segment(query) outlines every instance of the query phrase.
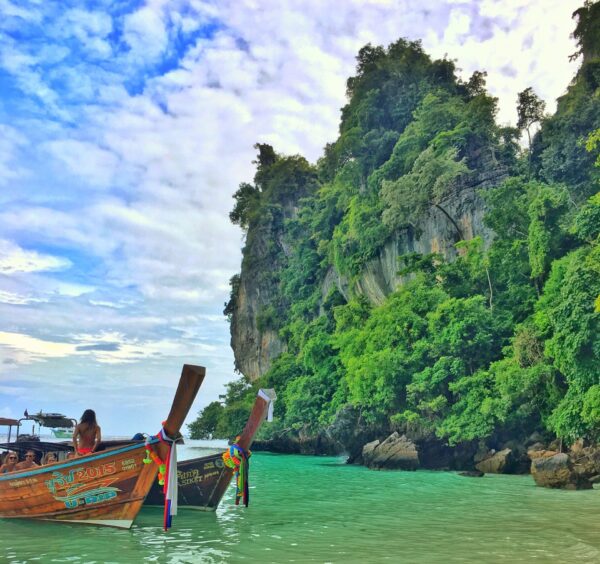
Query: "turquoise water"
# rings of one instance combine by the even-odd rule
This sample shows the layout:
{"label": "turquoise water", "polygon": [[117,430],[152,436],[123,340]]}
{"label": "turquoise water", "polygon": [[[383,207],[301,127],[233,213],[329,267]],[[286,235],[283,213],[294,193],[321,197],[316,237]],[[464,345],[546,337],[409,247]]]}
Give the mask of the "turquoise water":
{"label": "turquoise water", "polygon": [[[408,563],[495,562],[600,562],[600,490],[572,492],[536,488],[529,476],[486,476],[480,479],[466,478],[448,472],[377,472],[345,464],[342,457],[310,457],[254,453],[250,470],[251,499],[250,508],[234,506],[232,488],[215,514],[181,510],[168,534],[161,530],[161,509],[144,508],[130,531],[65,524],[3,520],[0,527],[0,561],[14,563],[43,562],[104,563],[153,562],[164,563],[275,562],[404,562]],[[199,455],[187,445],[180,458]]]}

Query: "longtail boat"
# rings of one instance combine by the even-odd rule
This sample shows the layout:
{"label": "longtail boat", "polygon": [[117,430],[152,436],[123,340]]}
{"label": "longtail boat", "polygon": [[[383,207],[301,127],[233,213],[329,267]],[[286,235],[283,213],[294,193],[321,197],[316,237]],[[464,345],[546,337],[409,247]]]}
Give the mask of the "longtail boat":
{"label": "longtail boat", "polygon": [[[222,452],[184,461],[179,461],[177,466],[178,484],[178,503],[180,507],[208,511],[214,511],[218,506],[229,485],[234,474],[234,469],[229,467],[224,463]],[[276,397],[274,390],[270,389],[261,389],[258,393],[252,410],[248,420],[241,434],[236,442],[237,446],[247,452],[257,432],[268,414]],[[159,485],[155,483],[146,499],[146,505],[162,505],[162,492]]]}
{"label": "longtail boat", "polygon": [[184,365],[179,383],[169,415],[162,428],[161,437],[151,437],[146,443],[139,441],[117,446],[85,456],[62,460],[55,463],[0,475],[0,518],[23,518],[130,528],[155,480],[158,470],[157,464],[147,463],[147,448],[151,447],[162,460],[166,460],[170,451],[169,440],[175,441],[205,375],[205,367]]}

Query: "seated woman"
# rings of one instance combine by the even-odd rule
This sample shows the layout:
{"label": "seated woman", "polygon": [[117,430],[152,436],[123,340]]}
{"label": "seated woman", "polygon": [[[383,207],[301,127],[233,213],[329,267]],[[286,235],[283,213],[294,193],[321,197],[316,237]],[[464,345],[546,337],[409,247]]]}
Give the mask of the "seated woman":
{"label": "seated woman", "polygon": [[94,453],[101,441],[101,429],[96,420],[95,411],[88,409],[84,411],[79,424],[75,428],[73,435],[73,446],[78,455],[84,455]]}
{"label": "seated woman", "polygon": [[11,452],[9,451],[4,458],[2,465],[0,465],[0,474],[2,474],[14,471],[16,466],[18,462],[18,456],[16,452]]}
{"label": "seated woman", "polygon": [[56,453],[52,452],[47,452],[42,461],[42,464],[45,465],[57,462],[57,457]]}

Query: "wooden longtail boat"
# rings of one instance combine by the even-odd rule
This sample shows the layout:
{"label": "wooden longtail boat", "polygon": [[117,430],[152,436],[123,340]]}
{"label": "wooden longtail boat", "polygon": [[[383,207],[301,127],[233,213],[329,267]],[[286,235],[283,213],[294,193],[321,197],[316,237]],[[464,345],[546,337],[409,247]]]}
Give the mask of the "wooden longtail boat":
{"label": "wooden longtail boat", "polygon": [[[233,477],[234,471],[226,466],[223,461],[222,452],[184,461],[179,461],[177,466],[178,472],[178,500],[179,508],[187,508],[208,511],[216,510]],[[248,451],[256,434],[266,417],[270,406],[277,397],[273,389],[259,391],[249,418],[237,442],[240,447]],[[162,488],[155,483],[146,499],[146,505],[161,505],[163,497]]]}
{"label": "wooden longtail boat", "polygon": [[[89,455],[61,461],[47,465],[0,475],[0,518],[25,518],[100,525],[122,528],[129,528],[137,515],[157,475],[158,467],[155,463],[145,464],[146,455],[144,442],[136,442],[115,447]],[[163,426],[164,431],[169,437],[176,438],[205,375],[205,367],[184,365],[179,383],[169,415]],[[164,460],[167,456],[170,447],[154,437],[151,442],[155,451]]]}

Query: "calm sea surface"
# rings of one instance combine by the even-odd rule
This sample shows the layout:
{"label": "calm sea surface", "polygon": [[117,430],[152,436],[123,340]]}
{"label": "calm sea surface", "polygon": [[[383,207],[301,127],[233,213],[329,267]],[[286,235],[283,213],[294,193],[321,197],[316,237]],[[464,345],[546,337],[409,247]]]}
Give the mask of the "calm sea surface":
{"label": "calm sea surface", "polygon": [[[150,562],[167,563],[270,562],[372,562],[441,563],[462,562],[501,563],[530,562],[600,562],[600,489],[583,492],[554,491],[535,487],[530,476],[489,476],[479,479],[461,477],[453,473],[431,472],[377,472],[354,466],[346,466],[342,457],[311,457],[257,453],[252,456],[250,472],[251,498],[249,508],[233,506],[233,485],[215,514],[181,510],[168,534],[161,530],[162,510],[154,508],[143,509],[130,531],[46,522],[0,520],[0,562],[20,563],[37,562],[109,563]],[[180,460],[208,453],[191,441],[179,450]]]}

